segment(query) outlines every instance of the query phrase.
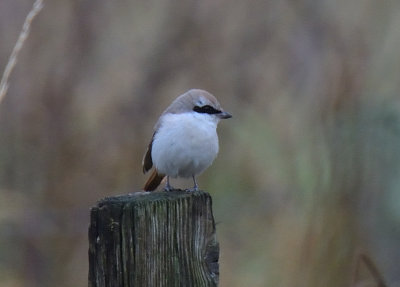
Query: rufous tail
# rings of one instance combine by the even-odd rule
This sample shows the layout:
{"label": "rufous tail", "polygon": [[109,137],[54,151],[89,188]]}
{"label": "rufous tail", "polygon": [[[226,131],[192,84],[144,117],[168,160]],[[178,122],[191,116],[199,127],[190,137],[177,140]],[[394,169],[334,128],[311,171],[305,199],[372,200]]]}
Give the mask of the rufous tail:
{"label": "rufous tail", "polygon": [[160,174],[156,171],[158,170],[153,170],[152,174],[150,176],[146,182],[143,189],[145,191],[153,191],[158,187],[165,176],[166,175]]}

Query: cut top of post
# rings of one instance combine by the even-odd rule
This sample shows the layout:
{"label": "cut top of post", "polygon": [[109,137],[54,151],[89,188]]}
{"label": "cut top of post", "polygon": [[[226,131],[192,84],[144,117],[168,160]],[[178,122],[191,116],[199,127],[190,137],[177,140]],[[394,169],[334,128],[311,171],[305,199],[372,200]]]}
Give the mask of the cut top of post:
{"label": "cut top of post", "polygon": [[91,224],[89,230],[89,286],[128,286],[217,286],[219,274],[218,258],[219,254],[219,247],[216,238],[215,224],[212,212],[212,203],[211,196],[203,191],[190,192],[179,190],[167,192],[140,192],[101,199],[91,211]]}

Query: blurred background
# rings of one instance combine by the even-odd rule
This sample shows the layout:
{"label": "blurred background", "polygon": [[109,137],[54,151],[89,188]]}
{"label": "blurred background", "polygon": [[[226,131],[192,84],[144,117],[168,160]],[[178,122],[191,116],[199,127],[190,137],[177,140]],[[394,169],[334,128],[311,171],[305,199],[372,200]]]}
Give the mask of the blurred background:
{"label": "blurred background", "polygon": [[[220,263],[220,286],[377,286],[368,271],[363,278],[355,278],[355,266],[361,253],[370,257],[390,286],[400,286],[400,56],[400,2],[395,0],[346,0],[219,1],[50,0],[36,19],[11,78],[9,92],[0,106],[0,286],[5,287],[87,286],[88,261],[87,257],[89,210],[100,198],[139,190],[147,177],[141,172],[141,161],[159,115],[174,98],[191,88],[203,88],[214,94],[234,118],[219,124],[220,153],[214,164],[199,179],[199,185],[213,196],[214,213],[221,250]],[[0,0],[0,71],[3,71],[33,0]],[[182,187],[193,184],[187,180]]]}

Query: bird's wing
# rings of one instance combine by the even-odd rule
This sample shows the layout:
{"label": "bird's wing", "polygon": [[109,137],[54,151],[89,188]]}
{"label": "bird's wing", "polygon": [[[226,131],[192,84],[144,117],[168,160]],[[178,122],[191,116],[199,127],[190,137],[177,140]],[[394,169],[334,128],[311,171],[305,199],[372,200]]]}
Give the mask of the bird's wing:
{"label": "bird's wing", "polygon": [[152,156],[151,157],[152,148],[152,144],[154,139],[155,133],[156,132],[154,132],[151,140],[149,144],[145,154],[142,161],[143,173],[145,173],[151,169],[153,165]]}

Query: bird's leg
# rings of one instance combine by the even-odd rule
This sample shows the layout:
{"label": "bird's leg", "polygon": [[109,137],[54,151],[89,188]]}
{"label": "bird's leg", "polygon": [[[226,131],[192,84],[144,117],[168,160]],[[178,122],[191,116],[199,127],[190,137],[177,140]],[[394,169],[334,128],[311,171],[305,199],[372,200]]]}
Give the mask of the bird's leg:
{"label": "bird's leg", "polygon": [[194,184],[193,191],[198,191],[199,189],[196,179],[194,175],[192,175],[193,180]]}
{"label": "bird's leg", "polygon": [[168,175],[167,177],[166,184],[164,189],[165,191],[169,191],[173,190],[173,189],[170,184],[169,177]]}

